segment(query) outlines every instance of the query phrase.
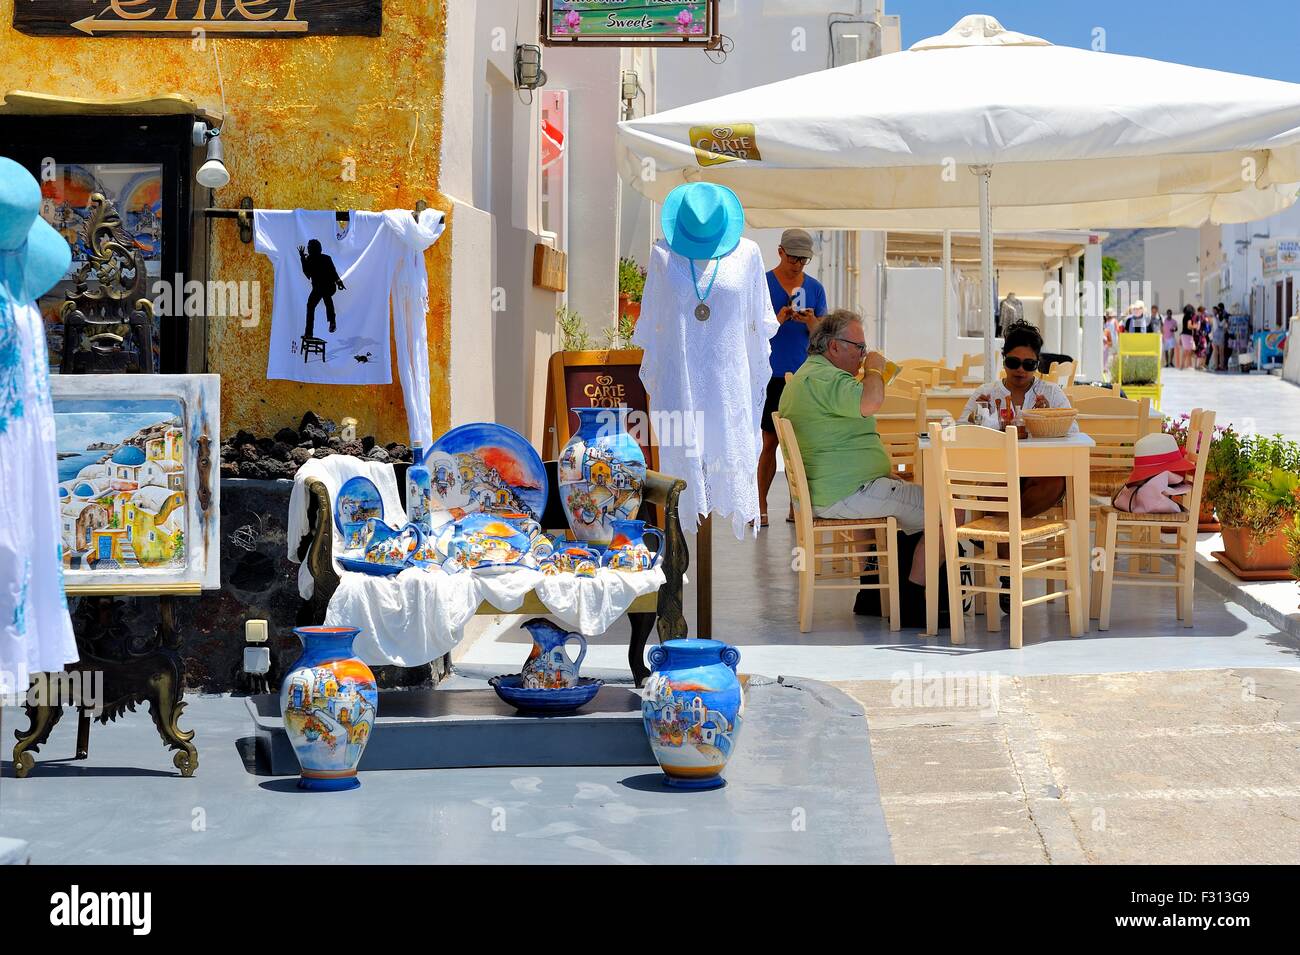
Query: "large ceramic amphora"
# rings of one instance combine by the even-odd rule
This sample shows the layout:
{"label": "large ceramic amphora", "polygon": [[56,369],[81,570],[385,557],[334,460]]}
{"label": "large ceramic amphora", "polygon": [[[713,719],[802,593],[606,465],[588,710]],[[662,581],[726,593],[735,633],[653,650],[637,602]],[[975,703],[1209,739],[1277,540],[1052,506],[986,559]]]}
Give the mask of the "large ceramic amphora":
{"label": "large ceramic amphora", "polygon": [[614,520],[635,518],[640,507],[646,471],[646,462],[640,446],[627,432],[628,407],[587,407],[572,409],[579,418],[579,429],[561,451],[557,467],[561,501],[572,532],[579,540],[604,547],[611,542]]}
{"label": "large ceramic amphora", "polygon": [[669,785],[688,788],[710,788],[723,785],[722,772],[733,753],[742,722],[744,705],[742,688],[735,671],[740,655],[737,649],[722,642],[703,639],[677,639],[652,647],[648,656],[652,672],[643,691],[642,712],[651,747]]}
{"label": "large ceramic amphora", "polygon": [[358,787],[357,768],[374,727],[379,697],[373,672],[353,653],[353,641],[360,632],[359,628],[313,626],[294,629],[305,649],[286,676],[281,689],[281,709],[285,730],[301,765],[300,788],[312,790],[344,790]]}

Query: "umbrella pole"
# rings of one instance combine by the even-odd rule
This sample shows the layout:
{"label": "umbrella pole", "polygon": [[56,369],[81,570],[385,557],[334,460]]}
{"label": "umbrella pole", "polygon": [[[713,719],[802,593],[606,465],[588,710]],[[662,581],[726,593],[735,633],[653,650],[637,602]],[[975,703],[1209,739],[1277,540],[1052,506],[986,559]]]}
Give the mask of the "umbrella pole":
{"label": "umbrella pole", "polygon": [[993,281],[993,248],[990,193],[991,165],[972,166],[972,171],[978,176],[981,262],[981,274],[986,318],[984,332],[984,373],[986,381],[994,381],[997,373],[994,363],[994,341],[996,333],[996,294]]}
{"label": "umbrella pole", "polygon": [[952,280],[951,239],[951,230],[944,230],[942,234],[942,307],[943,325],[941,337],[941,358],[946,365],[948,359],[948,348],[949,338],[953,331],[951,294]]}

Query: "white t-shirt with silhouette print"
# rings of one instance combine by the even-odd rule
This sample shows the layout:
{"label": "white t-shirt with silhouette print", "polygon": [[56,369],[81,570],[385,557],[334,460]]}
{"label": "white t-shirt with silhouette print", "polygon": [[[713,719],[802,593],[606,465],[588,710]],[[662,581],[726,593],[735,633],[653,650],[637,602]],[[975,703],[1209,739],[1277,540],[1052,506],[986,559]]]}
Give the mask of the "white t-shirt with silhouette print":
{"label": "white t-shirt with silhouette print", "polygon": [[273,261],[275,273],[267,378],[313,383],[356,385],[387,384],[392,381],[389,324],[391,287],[402,248],[393,230],[385,227],[382,213],[351,211],[348,223],[338,223],[332,210],[269,210],[254,212],[254,247]]}

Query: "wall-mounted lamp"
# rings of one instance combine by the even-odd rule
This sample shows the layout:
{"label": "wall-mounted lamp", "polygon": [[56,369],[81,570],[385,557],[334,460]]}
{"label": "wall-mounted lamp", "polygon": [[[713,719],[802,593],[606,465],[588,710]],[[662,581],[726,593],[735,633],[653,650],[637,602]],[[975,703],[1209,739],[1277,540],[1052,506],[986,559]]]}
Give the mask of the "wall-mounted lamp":
{"label": "wall-mounted lamp", "polygon": [[516,46],[515,55],[515,89],[520,90],[532,90],[545,86],[548,77],[542,68],[542,54],[541,47],[537,45],[525,44]]}
{"label": "wall-mounted lamp", "polygon": [[621,72],[620,97],[624,105],[624,119],[633,119],[633,102],[641,91],[638,72],[630,70],[626,70]]}
{"label": "wall-mounted lamp", "polygon": [[224,164],[222,147],[219,129],[210,127],[205,122],[195,122],[193,126],[192,140],[196,148],[206,148],[206,159],[196,174],[196,180],[200,185],[212,189],[220,189],[230,182],[230,176]]}

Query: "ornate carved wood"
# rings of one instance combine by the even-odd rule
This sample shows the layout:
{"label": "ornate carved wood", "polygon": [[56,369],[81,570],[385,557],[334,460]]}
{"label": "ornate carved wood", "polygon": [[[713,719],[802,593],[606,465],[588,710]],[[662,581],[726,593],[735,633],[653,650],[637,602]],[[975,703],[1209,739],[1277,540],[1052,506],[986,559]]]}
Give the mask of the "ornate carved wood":
{"label": "ornate carved wood", "polygon": [[121,372],[155,372],[153,350],[153,305],[148,296],[148,279],[145,261],[131,234],[127,233],[113,204],[98,192],[90,197],[91,214],[82,228],[82,238],[91,254],[73,275],[74,288],[59,309],[64,328],[62,372],[66,374]]}

